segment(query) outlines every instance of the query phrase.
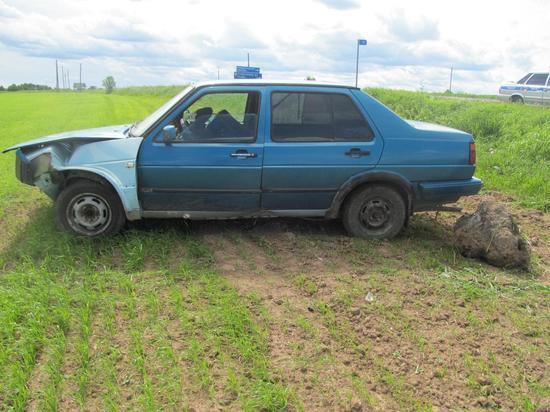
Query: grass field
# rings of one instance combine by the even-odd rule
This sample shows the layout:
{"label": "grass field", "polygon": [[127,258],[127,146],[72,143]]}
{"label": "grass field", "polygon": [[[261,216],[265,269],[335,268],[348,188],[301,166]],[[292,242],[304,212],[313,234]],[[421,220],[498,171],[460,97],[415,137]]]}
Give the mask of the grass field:
{"label": "grass field", "polygon": [[[482,199],[492,198],[507,204],[517,218],[534,251],[533,271],[526,273],[503,270],[461,257],[452,243],[451,228],[455,215],[427,213],[416,215],[405,232],[392,242],[373,242],[346,237],[340,223],[293,220],[210,222],[150,221],[131,224],[120,236],[94,241],[73,238],[54,229],[52,202],[38,191],[15,181],[13,153],[0,156],[0,397],[0,410],[351,410],[516,410],[531,411],[550,406],[549,341],[550,218],[548,208],[550,109],[483,102],[455,102],[424,94],[376,90],[372,93],[406,117],[443,123],[473,131],[477,136],[480,170],[489,190],[460,204],[469,211]],[[100,93],[0,93],[0,147],[62,130],[133,122],[151,111],[175,92],[175,88],[121,90],[111,96]]]}

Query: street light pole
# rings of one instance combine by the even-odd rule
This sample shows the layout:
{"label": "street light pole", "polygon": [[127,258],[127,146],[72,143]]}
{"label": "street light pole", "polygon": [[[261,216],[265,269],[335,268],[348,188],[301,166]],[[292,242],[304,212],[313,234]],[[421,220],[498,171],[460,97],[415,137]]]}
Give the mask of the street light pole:
{"label": "street light pole", "polygon": [[357,42],[356,59],[356,70],[355,83],[355,87],[359,86],[358,85],[358,76],[359,58],[359,39]]}
{"label": "street light pole", "polygon": [[359,58],[359,46],[362,45],[367,45],[367,40],[363,39],[358,39],[357,41],[356,60],[356,70],[355,83],[355,87],[358,87],[358,76]]}

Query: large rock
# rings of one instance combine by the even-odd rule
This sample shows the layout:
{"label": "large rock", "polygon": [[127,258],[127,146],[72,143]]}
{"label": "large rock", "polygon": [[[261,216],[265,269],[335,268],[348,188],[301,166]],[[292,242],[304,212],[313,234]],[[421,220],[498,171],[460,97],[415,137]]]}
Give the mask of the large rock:
{"label": "large rock", "polygon": [[492,201],[482,201],[474,214],[461,216],[454,225],[454,231],[457,243],[463,255],[469,257],[480,258],[495,266],[502,267],[516,267],[528,269],[530,260],[530,247],[522,237],[518,227],[513,218],[504,206]]}

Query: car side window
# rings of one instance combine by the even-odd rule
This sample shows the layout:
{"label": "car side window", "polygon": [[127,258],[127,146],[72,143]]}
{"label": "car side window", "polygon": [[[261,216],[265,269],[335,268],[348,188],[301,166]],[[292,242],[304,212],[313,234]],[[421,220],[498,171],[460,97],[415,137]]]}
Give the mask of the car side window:
{"label": "car side window", "polygon": [[533,73],[529,73],[523,77],[518,81],[516,82],[519,84],[524,84],[527,80]]}
{"label": "car side window", "polygon": [[526,84],[531,85],[545,85],[548,75],[548,73],[535,73],[527,82]]}
{"label": "car side window", "polygon": [[276,142],[320,142],[343,141],[371,141],[375,135],[365,119],[349,96],[337,93],[297,92],[273,92],[271,96],[271,139]]}
{"label": "car side window", "polygon": [[170,143],[248,143],[256,141],[260,101],[260,92],[211,92],[200,97],[172,120],[170,124],[176,128],[176,137]]}

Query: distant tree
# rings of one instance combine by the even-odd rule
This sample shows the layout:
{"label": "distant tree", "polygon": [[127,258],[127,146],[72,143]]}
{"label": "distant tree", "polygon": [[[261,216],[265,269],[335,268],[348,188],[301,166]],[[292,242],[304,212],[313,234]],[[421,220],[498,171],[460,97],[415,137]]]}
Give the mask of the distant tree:
{"label": "distant tree", "polygon": [[4,86],[0,85],[0,91],[5,91],[5,90]]}
{"label": "distant tree", "polygon": [[105,78],[102,83],[105,89],[106,89],[106,93],[110,93],[116,88],[116,84],[114,78],[111,76],[109,76]]}
{"label": "distant tree", "polygon": [[88,87],[88,90],[96,90],[97,88],[98,87],[92,85]]}
{"label": "distant tree", "polygon": [[310,75],[309,74],[306,78],[307,81],[315,81],[316,79],[314,76]]}
{"label": "distant tree", "polygon": [[12,84],[8,86],[7,90],[10,91],[15,91],[19,90],[18,86],[16,84]]}

